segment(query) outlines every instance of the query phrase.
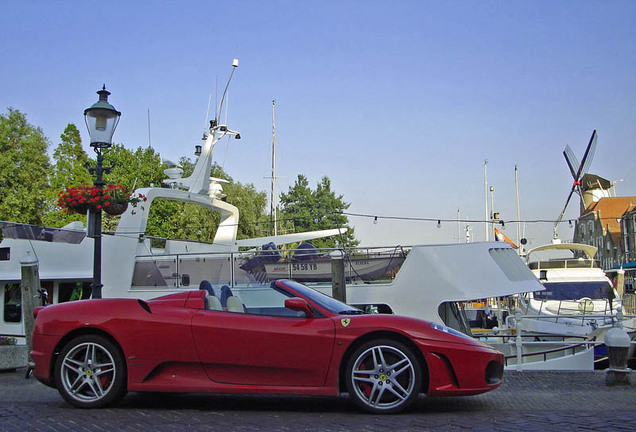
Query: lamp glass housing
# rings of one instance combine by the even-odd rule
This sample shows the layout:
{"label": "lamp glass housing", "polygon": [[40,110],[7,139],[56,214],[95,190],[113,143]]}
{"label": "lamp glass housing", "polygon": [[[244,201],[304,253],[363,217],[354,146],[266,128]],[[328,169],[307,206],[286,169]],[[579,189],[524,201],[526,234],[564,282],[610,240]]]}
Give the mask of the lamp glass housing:
{"label": "lamp glass housing", "polygon": [[90,136],[90,146],[97,148],[107,148],[112,146],[112,137],[119,121],[121,113],[114,108],[108,101],[108,96],[110,92],[106,91],[105,88],[97,92],[99,95],[99,100],[89,108],[84,111],[86,125]]}

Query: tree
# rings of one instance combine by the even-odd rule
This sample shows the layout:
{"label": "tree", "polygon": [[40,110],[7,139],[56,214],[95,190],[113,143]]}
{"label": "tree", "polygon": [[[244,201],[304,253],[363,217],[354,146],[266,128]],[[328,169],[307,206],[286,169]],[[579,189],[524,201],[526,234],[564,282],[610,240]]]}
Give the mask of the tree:
{"label": "tree", "polygon": [[9,108],[6,115],[0,115],[0,220],[12,221],[24,223],[40,224],[46,207],[46,198],[48,186],[48,171],[50,167],[50,161],[47,153],[48,141],[41,129],[28,123],[25,115],[16,109]]}
{"label": "tree", "polygon": [[131,192],[136,189],[154,186],[159,187],[162,181],[165,177],[163,171],[166,167],[161,161],[160,155],[151,147],[139,147],[133,151],[126,148],[121,144],[115,144],[109,150],[104,153],[104,166],[112,166],[111,172],[103,177],[107,183],[111,183],[122,184],[127,191]]}
{"label": "tree", "polygon": [[[121,184],[128,193],[132,193],[136,189],[154,186],[159,186],[164,178],[163,170],[166,166],[162,164],[159,154],[151,147],[139,147],[134,151],[126,148],[121,144],[116,144],[104,153],[104,166],[108,167],[112,167],[111,172],[104,175],[104,179],[107,184]],[[119,216],[114,216],[104,215],[103,224],[104,230],[110,231],[114,231],[120,218]]]}
{"label": "tree", "polygon": [[65,212],[57,206],[59,192],[65,188],[79,185],[92,183],[92,179],[88,171],[86,166],[89,160],[88,156],[82,147],[80,132],[74,124],[68,124],[63,133],[60,137],[61,141],[53,152],[53,158],[54,162],[50,175],[50,184],[47,194],[47,208],[43,217],[43,223],[47,226],[61,227],[73,221],[85,221],[85,215],[74,213],[70,214]]}
{"label": "tree", "polygon": [[282,193],[280,198],[282,219],[293,222],[296,232],[330,229],[347,227],[347,232],[341,236],[317,239],[311,241],[317,248],[330,248],[335,247],[337,242],[342,246],[355,246],[359,243],[355,238],[353,228],[348,226],[348,219],[343,213],[351,205],[345,202],[342,195],[337,196],[331,189],[331,183],[327,176],[322,178],[315,191],[311,190],[307,178],[303,175],[299,175],[296,181],[287,193]]}
{"label": "tree", "polygon": [[258,231],[259,222],[266,218],[265,209],[267,205],[267,193],[257,191],[253,184],[245,184],[231,182],[225,186],[225,192],[227,195],[227,202],[239,208],[240,216],[240,223],[238,229],[237,238],[252,238],[261,235]]}

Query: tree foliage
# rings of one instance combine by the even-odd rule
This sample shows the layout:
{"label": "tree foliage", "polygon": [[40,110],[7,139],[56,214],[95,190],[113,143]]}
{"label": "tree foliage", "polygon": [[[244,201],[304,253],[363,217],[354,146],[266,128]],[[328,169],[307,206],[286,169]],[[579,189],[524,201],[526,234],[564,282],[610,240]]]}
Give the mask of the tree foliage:
{"label": "tree foliage", "polygon": [[111,172],[105,175],[104,178],[107,183],[113,183],[122,184],[126,190],[131,192],[136,189],[154,186],[160,187],[161,182],[165,177],[163,171],[166,167],[161,161],[160,155],[151,147],[139,147],[134,151],[126,148],[121,144],[116,144],[104,154],[104,166],[112,166]]}
{"label": "tree foliage", "polygon": [[6,115],[0,115],[0,220],[24,223],[40,224],[46,208],[46,203],[50,162],[47,152],[48,142],[41,129],[30,124],[23,113],[10,107]]}
{"label": "tree foliage", "polygon": [[347,232],[341,236],[313,240],[310,242],[319,248],[333,248],[338,244],[342,246],[355,246],[359,243],[355,238],[353,229],[348,224],[348,218],[342,214],[351,205],[345,202],[342,195],[337,195],[331,189],[331,183],[328,177],[324,176],[318,184],[315,190],[310,189],[308,179],[303,175],[298,175],[297,180],[287,193],[282,193],[280,198],[282,218],[287,222],[291,221],[295,228],[295,232],[321,230],[347,227]]}
{"label": "tree foliage", "polygon": [[227,195],[227,202],[235,206],[240,209],[240,222],[237,236],[239,239],[244,238],[251,238],[263,235],[259,230],[260,225],[259,222],[267,218],[265,211],[267,204],[267,193],[257,191],[253,184],[245,184],[232,182],[224,186],[224,191]]}
{"label": "tree foliage", "polygon": [[76,126],[69,123],[60,137],[61,141],[55,149],[53,153],[53,157],[54,163],[51,168],[50,179],[50,184],[47,190],[47,208],[43,216],[43,223],[48,226],[59,227],[63,226],[73,221],[84,221],[85,216],[78,214],[69,214],[65,212],[57,206],[58,198],[58,194],[62,189],[74,186],[78,186],[92,183],[92,179],[86,167],[89,160],[88,156],[82,147],[80,133]]}

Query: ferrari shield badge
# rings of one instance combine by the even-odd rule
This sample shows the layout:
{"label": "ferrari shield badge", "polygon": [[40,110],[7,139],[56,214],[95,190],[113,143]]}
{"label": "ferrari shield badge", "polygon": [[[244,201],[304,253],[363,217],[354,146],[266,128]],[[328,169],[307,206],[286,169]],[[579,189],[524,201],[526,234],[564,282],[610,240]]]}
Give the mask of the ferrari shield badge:
{"label": "ferrari shield badge", "polygon": [[350,323],[350,318],[345,318],[347,319],[341,319],[341,323],[343,327],[347,327]]}

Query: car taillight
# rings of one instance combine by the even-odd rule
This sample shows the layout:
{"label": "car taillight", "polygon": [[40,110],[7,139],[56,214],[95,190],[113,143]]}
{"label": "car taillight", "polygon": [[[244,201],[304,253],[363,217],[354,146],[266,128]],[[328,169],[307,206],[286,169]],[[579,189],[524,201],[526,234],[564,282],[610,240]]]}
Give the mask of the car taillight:
{"label": "car taillight", "polygon": [[40,310],[44,308],[43,306],[39,306],[41,307],[36,307],[33,311],[33,315],[34,319],[36,319],[38,314]]}

